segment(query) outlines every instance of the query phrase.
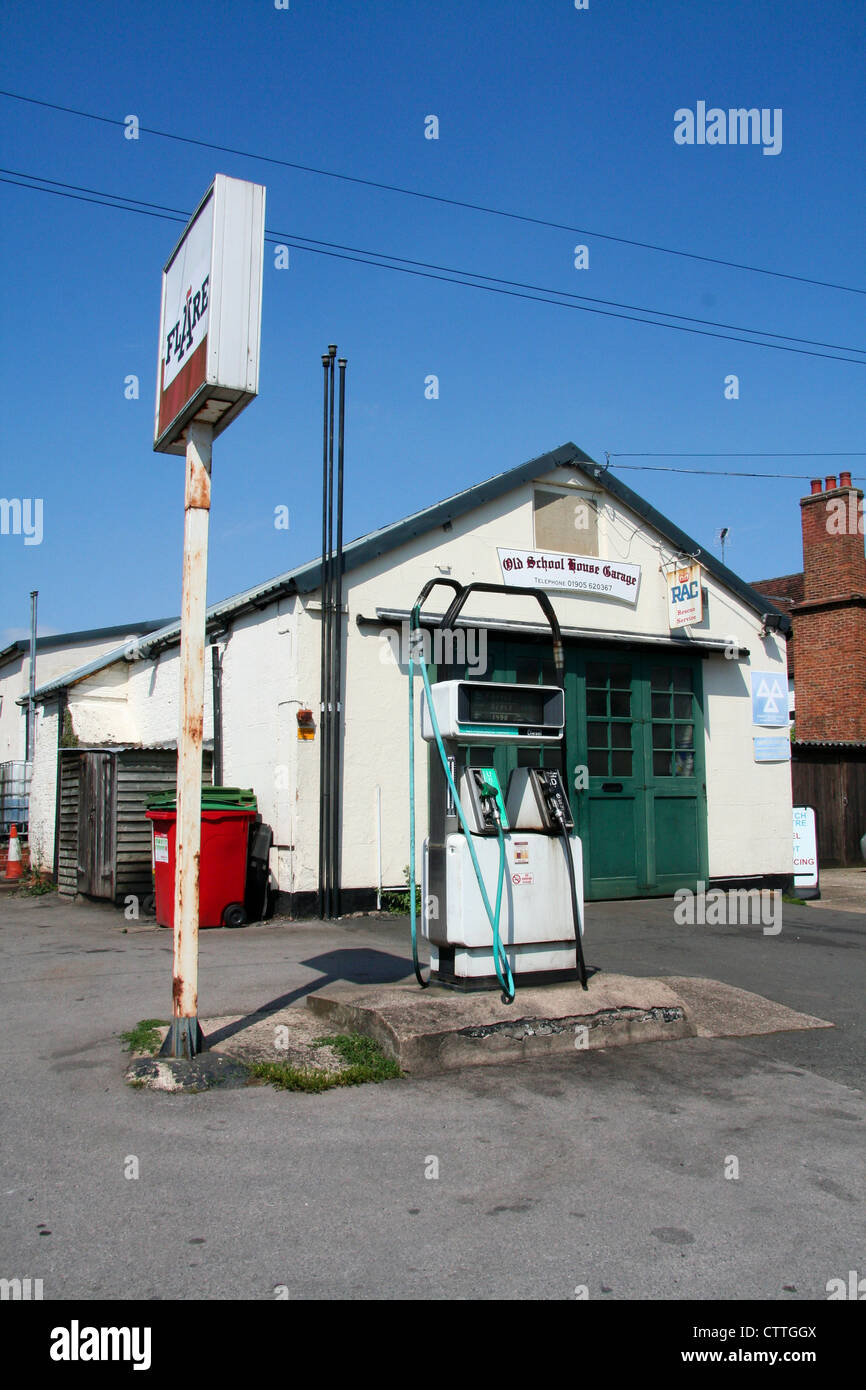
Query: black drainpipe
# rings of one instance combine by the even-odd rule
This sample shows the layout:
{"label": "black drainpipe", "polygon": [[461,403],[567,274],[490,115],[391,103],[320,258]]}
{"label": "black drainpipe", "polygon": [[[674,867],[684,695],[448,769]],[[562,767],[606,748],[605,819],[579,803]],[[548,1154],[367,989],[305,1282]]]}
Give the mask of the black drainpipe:
{"label": "black drainpipe", "polygon": [[334,666],[335,716],[333,746],[333,789],[332,812],[333,834],[332,850],[333,866],[333,916],[339,917],[341,910],[341,820],[343,703],[342,692],[342,612],[344,452],[345,388],[346,358],[340,358],[338,362],[339,370],[338,454],[335,582],[335,633]]}
{"label": "black drainpipe", "polygon": [[329,701],[330,692],[329,643],[330,555],[331,537],[330,533],[331,499],[328,463],[329,453],[329,419],[333,354],[329,352],[322,355],[323,377],[323,489],[321,567],[321,648],[320,671],[320,712],[319,731],[320,743],[317,914],[322,919],[329,915],[328,875],[329,781],[330,724]]}

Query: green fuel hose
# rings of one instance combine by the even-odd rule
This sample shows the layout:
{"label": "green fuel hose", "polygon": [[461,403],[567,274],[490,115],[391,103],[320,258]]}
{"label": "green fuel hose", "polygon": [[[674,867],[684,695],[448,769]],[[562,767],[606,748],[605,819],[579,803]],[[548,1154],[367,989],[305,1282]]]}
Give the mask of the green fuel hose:
{"label": "green fuel hose", "polygon": [[[493,934],[495,971],[502,990],[502,1003],[509,1004],[514,1001],[515,991],[513,977],[499,931],[499,925],[506,864],[504,832],[498,816],[497,821],[500,856],[495,910],[491,907],[473,842],[473,838],[462,808],[459,795],[451,774],[435,711],[426,664],[422,657],[418,663],[422,679],[435,740],[452,798],[468,845],[475,874],[484,906]],[[414,683],[414,639],[417,631],[417,610],[413,610],[413,620],[410,635],[408,663],[409,692],[410,870],[410,914],[414,973],[422,989],[430,983],[422,977],[418,956],[415,854]],[[489,793],[495,793],[495,788],[489,787]]]}

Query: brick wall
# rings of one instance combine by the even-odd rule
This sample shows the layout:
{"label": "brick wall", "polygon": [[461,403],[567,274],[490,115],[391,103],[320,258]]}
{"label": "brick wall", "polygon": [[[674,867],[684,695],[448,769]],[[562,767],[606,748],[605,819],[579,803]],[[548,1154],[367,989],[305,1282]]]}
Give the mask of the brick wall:
{"label": "brick wall", "polygon": [[863,530],[863,492],[851,485],[850,473],[841,473],[838,486],[835,477],[813,481],[811,494],[801,500],[804,568],[803,599],[792,607],[796,700],[795,734],[798,740],[828,739],[866,741],[866,560]]}

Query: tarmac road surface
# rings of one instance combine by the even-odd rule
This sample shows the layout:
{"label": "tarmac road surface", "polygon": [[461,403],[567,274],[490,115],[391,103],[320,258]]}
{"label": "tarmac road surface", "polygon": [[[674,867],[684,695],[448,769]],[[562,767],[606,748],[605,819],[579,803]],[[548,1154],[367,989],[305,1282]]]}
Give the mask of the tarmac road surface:
{"label": "tarmac road surface", "polygon": [[[837,1027],[733,1040],[697,1039],[643,1045],[307,1095],[261,1087],[175,1096],[134,1090],[124,1083],[119,1033],[144,1017],[168,1017],[171,981],[171,935],[147,923],[128,923],[111,907],[7,896],[0,898],[0,994],[5,1038],[2,1065],[0,1276],[43,1278],[45,1299],[273,1299],[278,1288],[294,1299],[572,1299],[584,1286],[590,1299],[825,1299],[828,1280],[864,1272],[864,914],[786,906],[780,935],[766,936],[759,927],[679,927],[670,900],[589,905],[586,938],[589,963],[627,974],[704,976],[749,989],[834,1023]],[[249,1011],[294,1001],[328,979],[396,981],[411,973],[405,920],[356,919],[340,925],[272,923],[241,930],[201,934],[200,1015]]]}

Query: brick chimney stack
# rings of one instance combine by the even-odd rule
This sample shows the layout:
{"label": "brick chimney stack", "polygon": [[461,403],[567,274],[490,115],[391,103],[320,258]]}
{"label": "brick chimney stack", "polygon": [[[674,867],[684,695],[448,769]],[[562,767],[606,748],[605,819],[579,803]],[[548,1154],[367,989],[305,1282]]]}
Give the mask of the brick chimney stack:
{"label": "brick chimney stack", "polygon": [[866,741],[866,555],[864,551],[863,492],[852,485],[850,471],[841,471],[838,486],[835,475],[827,476],[823,488],[820,479],[812,479],[810,495],[801,499],[804,575],[804,598],[791,609],[793,618],[796,703],[795,727],[797,740]]}

